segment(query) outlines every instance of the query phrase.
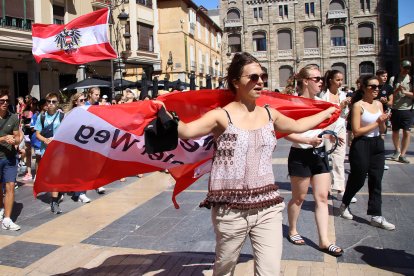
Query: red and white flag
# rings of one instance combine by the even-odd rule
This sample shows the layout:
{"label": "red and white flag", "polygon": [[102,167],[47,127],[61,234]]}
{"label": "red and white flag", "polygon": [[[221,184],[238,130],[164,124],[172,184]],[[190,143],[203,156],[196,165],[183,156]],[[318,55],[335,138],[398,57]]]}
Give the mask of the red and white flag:
{"label": "red and white flag", "polygon": [[33,46],[32,51],[35,59],[38,63],[45,58],[55,59],[66,63],[75,64],[82,64],[95,61],[116,58],[117,54],[111,45],[108,39],[108,30],[109,8],[105,8],[81,16],[64,25],[48,24],[33,24],[32,33]]}
{"label": "red and white flag", "polygon": [[[204,174],[210,171],[214,147],[213,135],[187,140],[179,140],[178,147],[174,150],[162,153],[148,154],[145,150],[144,129],[155,117],[160,106],[152,101],[141,101],[136,103],[108,106],[85,106],[76,108],[65,117],[53,140],[49,145],[40,163],[34,186],[34,194],[49,191],[75,191],[92,190],[127,176],[167,169],[176,180],[176,184],[173,194],[173,202],[178,209],[175,197]],[[234,94],[225,90],[203,90],[199,91],[178,92],[160,96],[158,99],[164,102],[168,110],[174,110],[184,122],[192,121],[212,109],[225,106],[234,99]],[[263,92],[258,101],[259,106],[268,104],[288,116],[296,119],[317,113],[333,105],[331,103],[290,96],[272,92]],[[339,115],[339,109],[333,116],[317,127],[323,128],[336,120]],[[276,135],[281,138],[281,133]]]}

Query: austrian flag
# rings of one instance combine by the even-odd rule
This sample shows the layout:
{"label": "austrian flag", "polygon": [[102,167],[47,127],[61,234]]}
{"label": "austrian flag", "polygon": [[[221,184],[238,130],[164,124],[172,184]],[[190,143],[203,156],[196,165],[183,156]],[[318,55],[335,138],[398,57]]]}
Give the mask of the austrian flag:
{"label": "austrian flag", "polygon": [[105,8],[81,16],[64,25],[46,24],[33,24],[32,33],[33,47],[32,52],[35,59],[38,63],[45,58],[55,59],[66,63],[75,64],[82,64],[95,61],[116,58],[117,54],[111,45],[108,39],[108,27],[109,9]]}

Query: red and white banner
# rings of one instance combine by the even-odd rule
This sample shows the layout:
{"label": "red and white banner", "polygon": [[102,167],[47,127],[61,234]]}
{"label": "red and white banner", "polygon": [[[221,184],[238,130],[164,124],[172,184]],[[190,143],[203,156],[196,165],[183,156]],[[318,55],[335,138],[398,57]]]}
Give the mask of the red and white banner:
{"label": "red and white banner", "polygon": [[35,59],[38,63],[45,58],[55,59],[66,63],[75,64],[82,64],[95,61],[116,58],[117,54],[111,45],[108,39],[108,30],[109,8],[105,8],[81,16],[64,25],[46,24],[33,24],[32,31],[33,48],[32,51]]}
{"label": "red and white banner", "polygon": [[[148,154],[145,150],[145,144],[143,132],[146,125],[155,118],[160,106],[152,101],[141,101],[136,103],[108,106],[87,106],[76,108],[64,119],[53,140],[49,145],[40,163],[34,187],[34,194],[49,191],[75,191],[92,190],[124,177],[144,173],[168,169],[177,182],[173,194],[173,203],[178,207],[175,197],[193,183],[202,175],[210,171],[214,147],[214,141],[212,135],[190,140],[180,140],[175,150],[156,154]],[[194,120],[210,110],[227,104],[234,99],[234,94],[225,90],[200,90],[202,91],[176,92],[161,96],[158,99],[164,102],[168,110],[175,110],[182,121],[186,122]],[[333,105],[327,102],[307,99],[270,92],[263,92],[258,101],[259,105],[268,104],[288,116],[296,119],[317,113]],[[339,117],[339,109],[332,117],[318,126],[322,128],[334,122]],[[282,137],[279,132],[277,136]]]}

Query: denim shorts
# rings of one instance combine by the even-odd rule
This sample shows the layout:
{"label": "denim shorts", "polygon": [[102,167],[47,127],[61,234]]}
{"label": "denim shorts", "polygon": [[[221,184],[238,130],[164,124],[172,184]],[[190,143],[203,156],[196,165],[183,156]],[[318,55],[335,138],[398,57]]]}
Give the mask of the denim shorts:
{"label": "denim shorts", "polygon": [[12,158],[8,158],[0,159],[0,170],[1,182],[4,183],[12,182],[16,182],[17,170],[17,159],[18,158],[14,157]]}

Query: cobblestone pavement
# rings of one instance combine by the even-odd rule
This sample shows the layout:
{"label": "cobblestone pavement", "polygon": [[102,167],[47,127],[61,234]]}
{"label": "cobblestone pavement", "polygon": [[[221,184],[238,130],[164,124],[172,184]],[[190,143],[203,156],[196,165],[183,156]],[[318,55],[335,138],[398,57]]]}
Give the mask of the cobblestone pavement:
{"label": "cobblestone pavement", "polygon": [[[67,195],[61,205],[65,213],[56,216],[50,212],[47,194],[34,199],[32,193],[32,183],[19,182],[20,187],[16,192],[16,197],[13,218],[23,229],[16,232],[0,230],[0,275],[212,275],[215,239],[210,220],[209,210],[197,208],[206,193],[208,176],[203,177],[177,198],[181,209],[174,209],[171,199],[174,180],[167,174],[157,171],[142,178],[128,177],[126,182],[115,182],[106,186],[106,195],[98,195],[94,190],[87,193],[93,202],[86,204],[74,202]],[[330,238],[346,250],[341,258],[331,257],[317,250],[318,239],[314,218],[314,203],[311,189],[302,210],[299,222],[299,231],[308,246],[295,246],[286,241],[287,225],[286,209],[284,213],[283,229],[284,235],[281,275],[414,275],[414,212],[410,207],[414,198],[414,140],[408,153],[411,164],[403,164],[392,161],[386,161],[390,169],[384,172],[383,187],[383,215],[396,226],[396,231],[388,231],[372,227],[366,214],[368,194],[366,186],[357,195],[358,202],[351,206],[355,218],[351,222],[336,216],[340,202],[333,196],[329,198],[330,217],[329,226]],[[290,198],[290,184],[287,175],[287,155],[291,144],[280,139],[273,161],[276,179],[286,203]],[[250,243],[246,242],[234,275],[253,275],[252,253]],[[389,134],[386,138],[387,156],[392,154],[391,139]]]}

